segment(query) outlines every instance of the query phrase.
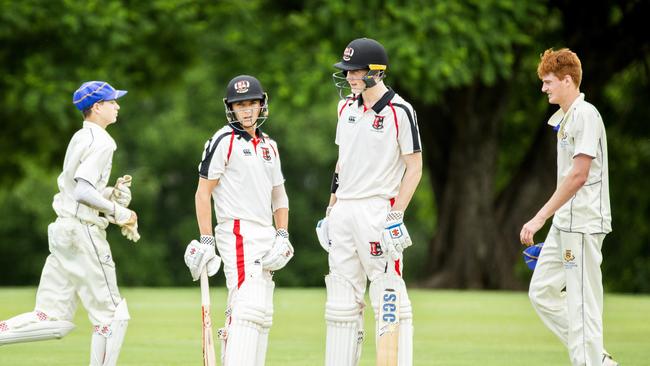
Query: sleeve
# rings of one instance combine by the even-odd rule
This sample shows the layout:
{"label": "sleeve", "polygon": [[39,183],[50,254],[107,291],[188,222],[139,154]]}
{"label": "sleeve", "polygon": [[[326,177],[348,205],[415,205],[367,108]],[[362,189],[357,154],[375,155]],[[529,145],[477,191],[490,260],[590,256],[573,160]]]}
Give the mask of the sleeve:
{"label": "sleeve", "polygon": [[112,163],[112,158],[115,148],[108,144],[100,144],[96,142],[90,145],[86,152],[82,155],[82,159],[74,174],[74,180],[83,179],[95,187],[101,178],[102,173],[105,171],[106,166]]}
{"label": "sleeve", "polygon": [[575,111],[571,129],[574,137],[575,150],[574,153],[573,158],[580,154],[584,154],[596,158],[601,132],[601,126],[598,113],[595,111],[589,111]]}
{"label": "sleeve", "polygon": [[417,116],[415,111],[410,105],[394,104],[402,113],[398,113],[398,142],[402,155],[406,155],[422,151],[421,150],[421,142],[417,120]]}
{"label": "sleeve", "polygon": [[344,100],[340,100],[337,106],[337,123],[335,139],[335,143],[336,145],[340,145],[340,137],[339,139],[340,132],[340,128],[341,124],[339,123],[341,114],[343,111],[343,109],[348,101],[347,99],[342,99]]}
{"label": "sleeve", "polygon": [[231,133],[227,132],[218,136],[214,136],[205,143],[201,161],[198,167],[200,177],[211,180],[215,180],[219,179],[225,171],[226,164],[228,160],[228,153],[232,139]]}
{"label": "sleeve", "polygon": [[281,161],[279,151],[277,145],[275,141],[271,141],[271,145],[276,155],[276,161],[273,168],[272,179],[272,186],[277,186],[282,185],[285,181],[281,168]]}

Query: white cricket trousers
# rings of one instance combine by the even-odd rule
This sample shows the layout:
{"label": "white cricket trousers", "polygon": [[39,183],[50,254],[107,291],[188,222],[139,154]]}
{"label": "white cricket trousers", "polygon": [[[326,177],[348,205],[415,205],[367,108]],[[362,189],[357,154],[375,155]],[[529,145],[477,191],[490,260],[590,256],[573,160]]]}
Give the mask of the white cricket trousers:
{"label": "white cricket trousers", "polygon": [[561,231],[553,226],[547,236],[530,283],[529,296],[534,308],[544,323],[562,342],[568,349],[571,362],[573,366],[592,366],[601,365],[603,352],[603,291],[601,270],[602,256],[601,249],[605,234],[586,234]]}
{"label": "white cricket trousers", "polygon": [[75,218],[58,218],[48,226],[48,238],[50,254],[47,258],[42,273],[36,297],[35,310],[39,310],[56,319],[72,321],[76,310],[78,296],[87,312],[92,325],[104,325],[112,322],[116,306],[122,300],[117,286],[115,266],[107,240],[105,230],[95,225],[82,222]]}
{"label": "white cricket trousers", "polygon": [[391,201],[380,197],[373,197],[364,199],[344,200],[338,199],[330,212],[328,234],[331,242],[331,246],[328,257],[330,273],[342,276],[352,284],[355,291],[357,300],[363,303],[367,280],[373,281],[384,273],[396,272],[401,278],[402,264],[401,260],[394,261],[386,258],[380,245],[380,239],[386,217],[391,207]]}
{"label": "white cricket trousers", "polygon": [[247,278],[256,277],[263,277],[263,271],[260,260],[272,247],[276,236],[276,231],[273,226],[264,226],[254,222],[246,220],[235,219],[220,223],[215,228],[215,235],[217,247],[219,254],[222,259],[223,269],[226,279],[227,288],[231,291],[240,287]]}

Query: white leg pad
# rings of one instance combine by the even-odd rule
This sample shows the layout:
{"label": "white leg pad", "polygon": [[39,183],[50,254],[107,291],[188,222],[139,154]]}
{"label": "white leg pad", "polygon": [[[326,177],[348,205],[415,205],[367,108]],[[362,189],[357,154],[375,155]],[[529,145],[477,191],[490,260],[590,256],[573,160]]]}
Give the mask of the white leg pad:
{"label": "white leg pad", "polygon": [[74,324],[65,320],[54,320],[44,313],[40,311],[32,311],[34,312],[25,313],[18,315],[5,321],[0,321],[0,346],[8,344],[56,339],[62,338],[75,328]]}
{"label": "white leg pad", "polygon": [[265,359],[268,346],[269,333],[272,325],[273,315],[274,310],[273,307],[273,295],[275,284],[270,278],[266,282],[266,302],[264,319],[258,339],[256,366],[265,366]]}
{"label": "white leg pad", "polygon": [[[376,323],[376,331],[379,327],[378,318],[379,313],[380,297],[385,288],[391,288],[399,293],[400,301],[398,348],[398,362],[399,366],[411,366],[413,363],[413,325],[412,320],[413,316],[411,303],[403,279],[395,275],[387,274],[379,277],[370,283],[370,299],[373,307]],[[377,332],[375,332],[375,340],[377,345]]]}
{"label": "white leg pad", "polygon": [[110,324],[96,325],[93,334],[91,341],[91,347],[90,366],[116,366],[130,318],[127,305],[126,300],[122,299],[116,308],[113,319]]}
{"label": "white leg pad", "polygon": [[327,292],[327,300],[325,308],[325,316],[327,328],[326,345],[326,355],[325,366],[335,366],[346,365],[354,366],[358,364],[361,355],[363,336],[363,304],[358,302],[352,285],[347,280],[340,276],[334,274],[330,274],[325,277]]}
{"label": "white leg pad", "polygon": [[246,280],[240,289],[235,294],[231,307],[232,310],[227,328],[226,343],[224,349],[225,353],[222,357],[225,366],[254,366],[257,359],[258,339],[263,325],[265,321],[266,299],[266,281],[261,278],[251,278]]}

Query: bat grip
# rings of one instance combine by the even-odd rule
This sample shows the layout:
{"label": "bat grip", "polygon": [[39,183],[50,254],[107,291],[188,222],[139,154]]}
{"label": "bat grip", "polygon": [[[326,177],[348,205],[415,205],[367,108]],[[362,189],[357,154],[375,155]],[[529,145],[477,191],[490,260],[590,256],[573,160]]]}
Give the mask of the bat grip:
{"label": "bat grip", "polygon": [[200,275],[201,297],[201,301],[202,305],[210,305],[209,284],[209,282],[206,268],[204,268]]}

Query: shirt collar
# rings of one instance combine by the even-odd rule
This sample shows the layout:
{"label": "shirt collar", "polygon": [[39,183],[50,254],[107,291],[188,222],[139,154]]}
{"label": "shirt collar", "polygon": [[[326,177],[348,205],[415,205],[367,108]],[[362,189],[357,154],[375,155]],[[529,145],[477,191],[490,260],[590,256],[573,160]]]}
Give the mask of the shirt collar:
{"label": "shirt collar", "polygon": [[585,93],[580,93],[578,97],[574,101],[569,108],[566,113],[560,108],[550,117],[548,121],[548,125],[553,126],[554,131],[558,131],[561,123],[566,115],[570,113],[580,102],[584,101],[585,97]]}
{"label": "shirt collar", "polygon": [[[230,125],[235,125],[235,127],[231,126],[231,127],[235,133],[236,134],[241,138],[245,138],[245,141],[249,142],[252,138],[248,132],[244,131],[239,122],[235,122]],[[255,134],[258,139],[264,140],[263,134],[260,128],[256,128]]]}
{"label": "shirt collar", "polygon": [[83,122],[83,128],[88,128],[96,130],[101,132],[102,133],[110,136],[106,130],[107,129],[103,128],[97,124],[96,123],[85,120]]}
{"label": "shirt collar", "polygon": [[[396,94],[393,90],[389,88],[387,92],[385,92],[383,96],[372,106],[373,111],[377,114],[378,114],[383,110]],[[357,98],[358,102],[358,106],[361,107],[363,106],[363,99],[361,93]]]}

